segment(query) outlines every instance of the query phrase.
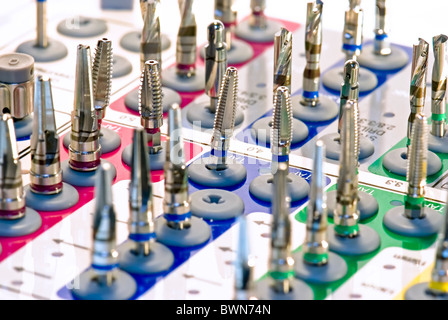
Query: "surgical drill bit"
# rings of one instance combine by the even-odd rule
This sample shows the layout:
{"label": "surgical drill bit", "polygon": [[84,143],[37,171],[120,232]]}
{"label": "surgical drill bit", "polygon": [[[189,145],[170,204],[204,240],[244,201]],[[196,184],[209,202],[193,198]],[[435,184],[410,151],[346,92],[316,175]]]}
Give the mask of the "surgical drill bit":
{"label": "surgical drill bit", "polygon": [[445,35],[439,35],[432,38],[433,39],[434,62],[432,72],[432,83],[431,106],[431,110],[432,114],[431,119],[431,134],[437,137],[443,137],[446,132],[446,96],[447,82],[446,61],[447,43],[448,37]]}
{"label": "surgical drill bit", "polygon": [[407,166],[407,171],[406,180],[408,184],[407,193],[405,197],[405,216],[410,219],[421,218],[424,216],[424,197],[427,172],[428,137],[428,129],[427,118],[423,114],[418,113],[415,118],[411,134],[411,142],[409,148]]}
{"label": "surgical drill bit", "polygon": [[274,175],[277,169],[278,163],[285,163],[288,167],[290,150],[292,139],[292,107],[288,87],[282,86],[275,91],[274,100],[274,107],[271,134],[271,139],[272,167],[272,172]]}
{"label": "surgical drill bit", "polygon": [[408,128],[407,132],[408,142],[408,146],[409,146],[413,123],[414,120],[417,114],[422,113],[424,108],[426,93],[426,85],[427,71],[428,55],[429,45],[424,39],[419,39],[419,43],[413,45],[412,71],[411,75],[410,94],[410,103],[411,111],[408,120]]}
{"label": "surgical drill bit", "polygon": [[129,186],[129,205],[130,209],[129,224],[129,238],[135,242],[134,254],[141,256],[146,256],[150,254],[151,245],[155,240],[155,231],[153,211],[153,206],[152,187],[150,170],[149,155],[146,133],[143,128],[135,128],[133,135],[132,153],[131,180]]}
{"label": "surgical drill bit", "polygon": [[348,100],[358,101],[359,97],[359,85],[358,81],[359,73],[359,63],[355,60],[347,60],[344,65],[344,75],[343,82],[341,87],[340,100],[339,119],[338,130],[339,134],[341,132],[342,120],[343,113],[344,107]]}
{"label": "surgical drill bit", "polygon": [[185,163],[184,146],[181,130],[182,126],[181,110],[178,104],[174,104],[169,108],[168,123],[168,134],[169,134],[166,153],[166,161],[164,165],[165,187],[165,194],[163,204],[165,218],[169,227],[176,230],[188,229],[191,225],[190,221],[191,217],[188,189],[188,183],[187,168]]}
{"label": "surgical drill bit", "polygon": [[235,0],[215,0],[214,18],[222,22],[224,26],[224,41],[227,46],[227,50],[231,50],[232,46],[232,38],[233,36],[237,18],[237,12],[232,8]]}
{"label": "surgical drill bit", "polygon": [[357,101],[348,100],[344,108],[341,132],[341,152],[339,168],[339,175],[337,183],[336,202],[336,207],[334,213],[335,232],[339,235],[345,237],[354,237],[358,235],[359,229],[358,223],[359,219],[359,211],[357,206],[358,202],[358,183],[357,172],[359,149],[359,140],[357,141],[357,132],[355,128],[359,129],[357,119]]}
{"label": "surgical drill bit", "polygon": [[189,78],[195,75],[196,69],[197,47],[197,24],[192,10],[193,4],[193,0],[179,0],[179,5],[181,16],[181,21],[177,36],[176,51],[176,72],[178,76]]}
{"label": "surgical drill bit", "polygon": [[234,67],[228,67],[222,81],[219,97],[217,110],[215,114],[214,125],[211,143],[211,162],[206,166],[210,169],[220,170],[227,168],[226,160],[230,142],[234,129],[237,103],[238,81],[238,70]]}
{"label": "surgical drill bit", "polygon": [[272,287],[275,292],[288,294],[291,289],[291,283],[294,261],[291,254],[291,224],[289,219],[290,199],[287,193],[287,184],[288,166],[284,163],[280,163],[277,171],[274,175],[274,193],[271,210],[273,220],[271,230],[271,251],[269,261],[269,273],[273,283]]}
{"label": "surgical drill bit", "polygon": [[160,128],[162,127],[163,123],[162,87],[160,77],[160,69],[156,60],[147,60],[141,76],[141,81],[139,91],[139,111],[141,118],[141,124],[145,129],[148,135],[148,139],[153,143],[148,151],[152,154],[156,154],[162,149]]}
{"label": "surgical drill bit", "polygon": [[242,215],[237,218],[239,226],[238,242],[237,249],[235,267],[235,300],[249,300],[253,297],[254,281],[254,266],[255,262],[250,250],[250,244],[248,232],[248,224],[246,215]]}
{"label": "surgical drill bit", "polygon": [[83,45],[78,45],[77,50],[77,56],[75,82],[74,110],[72,111],[71,138],[69,149],[69,165],[73,170],[82,171],[92,171],[97,169],[100,164],[101,148],[99,141],[98,119],[94,106],[92,87],[92,75],[90,47]]}
{"label": "surgical drill bit", "polygon": [[346,61],[351,59],[356,60],[357,57],[361,52],[363,40],[363,11],[360,7],[360,0],[349,0],[349,9],[345,13],[345,20],[343,34],[343,45],[342,50],[346,55]]}
{"label": "surgical drill bit", "polygon": [[154,60],[159,62],[159,66],[161,69],[162,56],[161,41],[160,20],[158,15],[157,10],[158,1],[154,0],[148,0],[140,3],[142,11],[142,15],[144,23],[141,36],[140,49],[140,69],[143,70],[145,62],[149,60]]}
{"label": "surgical drill bit", "polygon": [[101,128],[102,121],[105,116],[106,109],[109,105],[110,101],[113,60],[112,45],[110,40],[106,38],[102,38],[104,39],[98,40],[92,65],[92,87],[94,106],[97,114],[98,124],[98,130],[102,129]]}
{"label": "surgical drill bit", "polygon": [[445,207],[445,217],[444,226],[439,236],[438,243],[437,242],[435,261],[434,266],[432,270],[431,277],[429,284],[429,291],[435,295],[446,295],[448,292],[448,213]]}
{"label": "surgical drill bit", "polygon": [[96,280],[100,285],[107,286],[111,286],[114,279],[113,271],[118,267],[118,252],[116,249],[116,216],[112,196],[112,187],[113,177],[111,163],[103,163],[99,166],[95,186],[95,208],[93,220],[93,243],[92,262],[91,266],[97,275]]}
{"label": "surgical drill bit", "polygon": [[209,109],[210,113],[214,114],[217,108],[219,96],[219,92],[222,80],[227,68],[227,49],[226,44],[224,41],[224,26],[220,21],[216,20],[208,26],[208,43],[205,47],[205,77],[206,75],[205,91],[210,99],[210,104]]}
{"label": "surgical drill bit", "polygon": [[251,0],[250,4],[251,12],[249,23],[250,27],[254,29],[265,29],[267,26],[266,15],[265,17],[264,11],[266,7],[266,0]]}
{"label": "surgical drill bit", "polygon": [[61,192],[63,186],[60,160],[59,137],[57,133],[54,112],[50,78],[39,75],[36,80],[35,86],[33,131],[30,141],[31,166],[30,171],[30,187],[33,192],[39,194],[55,194]]}
{"label": "surgical drill bit", "polygon": [[307,7],[305,42],[306,66],[303,75],[303,85],[302,104],[309,106],[316,106],[319,101],[320,71],[320,62],[322,43],[322,20],[323,2],[319,0],[311,2],[308,2]]}
{"label": "surgical drill bit", "polygon": [[36,3],[37,7],[37,11],[36,22],[37,20],[36,29],[36,46],[40,48],[44,48],[48,47],[47,24],[47,1],[45,0],[37,0]]}
{"label": "surgical drill bit", "polygon": [[318,140],[315,145],[313,167],[313,174],[311,184],[309,204],[307,210],[307,217],[305,241],[303,247],[305,263],[312,265],[325,265],[328,261],[327,220],[327,215],[326,194],[323,189],[325,185],[323,171],[323,160],[325,153],[325,144],[320,140]]}
{"label": "surgical drill bit", "polygon": [[26,209],[25,204],[25,198],[21,170],[21,165],[18,154],[16,137],[13,120],[10,114],[5,113],[1,116],[0,127],[0,212],[0,219],[6,219],[8,220],[22,218],[25,214]]}
{"label": "surgical drill bit", "polygon": [[291,84],[292,62],[292,33],[285,28],[281,28],[281,30],[275,34],[274,41],[274,87],[273,85],[274,92],[280,86],[286,86],[291,92]]}
{"label": "surgical drill bit", "polygon": [[388,40],[388,36],[386,26],[386,0],[376,0],[376,12],[375,27],[374,34],[375,32],[374,47],[374,54],[382,56],[386,56],[392,53],[390,44]]}

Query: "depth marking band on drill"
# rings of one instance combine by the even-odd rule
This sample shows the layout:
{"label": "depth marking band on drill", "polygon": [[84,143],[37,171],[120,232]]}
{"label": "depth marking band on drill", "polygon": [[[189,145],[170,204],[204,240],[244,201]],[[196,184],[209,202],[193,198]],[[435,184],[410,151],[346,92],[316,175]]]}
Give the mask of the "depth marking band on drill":
{"label": "depth marking band on drill", "polygon": [[362,45],[345,44],[343,44],[343,50],[352,51],[362,50]]}
{"label": "depth marking band on drill", "polygon": [[317,91],[303,91],[302,95],[303,95],[304,98],[309,99],[314,99],[319,97],[319,92]]}
{"label": "depth marking band on drill", "polygon": [[105,266],[95,265],[97,264],[93,264],[90,266],[94,269],[104,271],[110,271],[114,269],[119,267],[119,265],[118,264],[114,264]]}
{"label": "depth marking band on drill", "polygon": [[191,212],[190,212],[183,214],[179,215],[175,214],[164,214],[164,218],[168,221],[177,222],[182,222],[186,220],[191,218]]}
{"label": "depth marking band on drill", "polygon": [[283,155],[277,156],[273,155],[272,157],[272,161],[275,162],[288,162],[289,160],[289,155]]}
{"label": "depth marking band on drill", "polygon": [[129,239],[130,239],[137,242],[143,242],[151,240],[156,238],[156,235],[154,231],[153,233],[141,234],[129,234]]}

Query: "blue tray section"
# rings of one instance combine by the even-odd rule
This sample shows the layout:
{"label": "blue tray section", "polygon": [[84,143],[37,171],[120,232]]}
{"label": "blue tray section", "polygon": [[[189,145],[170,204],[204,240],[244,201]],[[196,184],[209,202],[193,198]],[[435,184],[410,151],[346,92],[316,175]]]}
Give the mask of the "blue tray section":
{"label": "blue tray section", "polygon": [[[377,70],[366,68],[373,72],[377,76],[378,82],[377,86],[371,91],[359,93],[359,103],[365,97],[373,92],[382,85],[389,79],[405,68],[411,62],[412,56],[412,48],[400,45],[392,44],[394,46],[401,48],[408,54],[409,58],[408,64],[398,69],[386,71]],[[329,121],[316,123],[317,122],[307,122],[303,121],[309,129],[309,134],[307,138],[299,143],[291,146],[291,149],[297,149],[304,145],[322,131],[330,124],[338,118],[336,116],[334,119]],[[258,143],[251,133],[252,125],[261,118],[268,117],[272,118],[273,111],[272,109],[252,123],[236,135],[236,139],[243,142],[255,145],[258,145]],[[333,90],[324,86],[321,81],[319,92],[319,95],[330,97],[339,105],[340,101],[340,91]],[[343,69],[345,63],[345,59],[342,59],[323,72],[321,72],[322,76],[326,72],[335,68]],[[299,89],[291,95],[294,96],[301,96],[304,89]],[[366,41],[365,45],[372,43],[374,41]],[[265,146],[261,146],[269,148],[269,145]]]}
{"label": "blue tray section", "polygon": [[[169,246],[174,255],[174,264],[168,271],[153,275],[145,276],[132,274],[137,283],[137,291],[135,295],[132,299],[137,299],[165,277],[197,253],[204,247],[215,240],[230,228],[236,223],[236,219],[230,219],[221,221],[206,221],[211,227],[212,235],[208,242],[199,246],[187,248],[182,248]],[[249,190],[250,182],[262,172],[269,172],[270,168],[270,162],[240,155],[229,153],[229,157],[241,163],[245,164],[247,171],[247,177],[245,182],[238,186],[229,190],[240,196],[244,202],[245,206],[244,214],[248,214],[254,212],[261,212],[270,213],[270,203],[260,201],[250,195]],[[302,177],[310,184],[312,175],[310,171],[302,170],[290,166],[290,172],[294,173]],[[74,299],[66,285],[57,292],[60,299],[72,300]],[[293,213],[308,200],[308,197],[298,202],[291,203],[291,208],[290,212]],[[189,192],[190,194],[198,190],[208,189],[199,185],[194,185],[189,182]],[[201,158],[205,158],[210,156],[209,152],[202,154]],[[326,177],[326,186],[331,182],[330,178]]]}

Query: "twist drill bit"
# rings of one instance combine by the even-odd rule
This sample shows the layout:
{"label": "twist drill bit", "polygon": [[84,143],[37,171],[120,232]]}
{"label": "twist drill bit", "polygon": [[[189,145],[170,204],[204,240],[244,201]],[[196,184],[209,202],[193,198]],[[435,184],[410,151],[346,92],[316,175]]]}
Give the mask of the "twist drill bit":
{"label": "twist drill bit", "polygon": [[431,120],[431,134],[438,137],[443,137],[446,132],[446,98],[447,80],[446,61],[447,43],[448,37],[445,35],[440,35],[433,37],[434,62],[432,73],[432,82],[431,109],[432,115]]}
{"label": "twist drill bit", "polygon": [[359,63],[355,60],[347,60],[344,65],[344,75],[343,82],[341,87],[340,100],[339,119],[338,130],[339,134],[341,132],[342,120],[343,113],[344,107],[348,100],[358,101],[359,95],[359,85],[358,81],[359,75]]}
{"label": "twist drill bit", "polygon": [[342,128],[341,129],[341,152],[339,168],[339,175],[337,183],[336,202],[337,202],[334,214],[335,231],[338,235],[346,237],[354,237],[358,235],[359,229],[358,225],[359,217],[359,212],[357,207],[358,197],[357,171],[359,147],[359,143],[356,139],[357,134],[355,128],[358,128],[357,118],[356,114],[357,102],[349,100],[344,107]]}
{"label": "twist drill bit", "polygon": [[215,0],[214,18],[222,22],[224,26],[224,41],[227,45],[227,50],[231,50],[232,46],[232,38],[233,36],[237,18],[237,12],[232,8],[235,0]]}
{"label": "twist drill bit", "polygon": [[36,3],[37,7],[36,26],[36,46],[40,48],[47,48],[48,46],[47,23],[47,1],[45,0],[37,0]]}
{"label": "twist drill bit", "polygon": [[254,286],[254,260],[251,254],[250,249],[250,243],[248,234],[247,217],[244,215],[237,217],[239,228],[238,243],[237,250],[237,254],[235,266],[235,300],[249,300],[252,298]]}
{"label": "twist drill bit", "polygon": [[289,218],[290,198],[287,194],[287,184],[288,166],[284,163],[279,163],[278,169],[274,176],[274,195],[271,208],[273,219],[271,233],[271,252],[269,262],[270,277],[273,279],[273,290],[279,293],[289,293],[291,290],[291,281],[294,261],[291,255],[291,224]]}
{"label": "twist drill bit", "polygon": [[16,137],[13,120],[10,114],[5,114],[1,115],[0,126],[0,210],[0,219],[9,219],[7,220],[22,218],[25,214],[26,209],[25,204],[25,197],[21,172],[21,165],[18,154]]}
{"label": "twist drill bit", "polygon": [[345,13],[345,20],[343,34],[343,45],[342,49],[346,56],[346,60],[352,59],[356,61],[356,58],[361,52],[363,40],[363,11],[360,7],[360,0],[349,0],[349,9]]}
{"label": "twist drill bit", "polygon": [[274,87],[273,85],[274,92],[280,86],[286,86],[291,92],[291,84],[292,62],[292,33],[285,28],[281,28],[281,30],[275,34],[274,41]]}
{"label": "twist drill bit", "polygon": [[166,153],[166,161],[164,165],[165,187],[165,194],[163,204],[164,212],[164,216],[167,221],[168,226],[173,229],[180,230],[189,228],[191,224],[190,220],[191,216],[188,192],[188,183],[187,168],[185,164],[184,145],[181,130],[182,126],[181,121],[181,111],[178,104],[174,104],[169,108],[168,123],[168,131],[169,135]]}
{"label": "twist drill bit", "polygon": [[176,72],[178,76],[188,78],[194,76],[196,71],[197,41],[197,24],[192,10],[193,4],[193,0],[179,0],[179,6],[181,14],[181,21],[177,36],[176,53]]}
{"label": "twist drill bit", "polygon": [[428,136],[428,126],[426,117],[420,113],[415,116],[415,118],[411,135],[411,142],[409,147],[406,179],[408,183],[408,189],[405,198],[405,216],[410,219],[421,218],[424,216],[424,197],[426,181],[427,171]]}
{"label": "twist drill bit", "polygon": [[112,194],[112,185],[113,179],[111,163],[103,163],[99,166],[95,186],[95,207],[93,225],[93,237],[92,268],[97,274],[96,281],[100,284],[106,286],[111,286],[114,280],[113,271],[117,268],[118,262],[118,253],[116,249],[116,215],[113,203]]}
{"label": "twist drill bit", "polygon": [[141,37],[140,48],[140,69],[143,70],[145,62],[149,60],[154,60],[159,62],[159,66],[161,69],[162,53],[161,40],[160,21],[159,16],[157,10],[158,1],[154,0],[147,0],[140,3],[141,7],[142,16],[144,21]]}
{"label": "twist drill bit", "polygon": [[324,191],[325,180],[322,167],[323,165],[323,158],[325,154],[325,146],[323,142],[319,140],[315,143],[313,169],[313,174],[311,184],[309,204],[307,210],[306,234],[303,248],[304,254],[304,262],[313,265],[323,265],[328,262],[327,217],[326,194]]}
{"label": "twist drill bit", "polygon": [[83,45],[78,45],[77,50],[77,56],[75,82],[74,110],[72,111],[71,138],[69,149],[69,165],[73,170],[82,171],[92,171],[97,169],[100,164],[101,148],[99,141],[98,121],[96,111],[94,111],[94,106],[92,90],[92,75],[90,47]]}
{"label": "twist drill bit", "polygon": [[445,210],[445,217],[444,226],[438,240],[436,251],[435,263],[431,274],[431,278],[429,284],[429,291],[435,295],[446,295],[448,292],[448,213],[446,208]]}
{"label": "twist drill bit", "polygon": [[36,80],[34,103],[34,114],[33,131],[30,141],[31,166],[30,171],[30,187],[33,192],[40,194],[55,194],[61,192],[63,187],[60,160],[59,137],[56,131],[56,127],[50,79],[39,75]]}
{"label": "twist drill bit", "polygon": [[407,129],[408,146],[410,142],[410,138],[412,130],[413,122],[417,114],[418,114],[423,112],[426,94],[426,83],[427,71],[428,55],[429,45],[424,39],[419,39],[419,43],[413,45],[412,71],[411,75],[410,94],[410,104],[411,110],[410,115],[408,119],[408,131]]}
{"label": "twist drill bit", "polygon": [[308,2],[307,7],[305,42],[306,66],[303,75],[303,85],[302,104],[310,106],[316,106],[319,101],[320,71],[320,62],[322,43],[322,20],[323,2],[319,0],[312,2]]}
{"label": "twist drill bit", "polygon": [[205,69],[206,77],[205,92],[210,98],[210,105],[209,109],[212,114],[215,114],[218,103],[219,93],[222,80],[227,68],[227,50],[226,43],[224,41],[224,25],[219,21],[213,21],[208,27],[208,43],[205,47]]}
{"label": "twist drill bit", "polygon": [[249,23],[250,27],[254,29],[265,29],[267,26],[266,15],[265,17],[264,11],[266,7],[266,0],[251,0],[250,4],[251,12]]}
{"label": "twist drill bit", "polygon": [[162,87],[160,77],[160,69],[156,60],[149,60],[145,62],[145,66],[142,72],[139,93],[139,111],[141,118],[141,124],[145,129],[152,143],[151,147],[149,148],[149,152],[152,154],[158,153],[162,148],[160,127],[161,129],[163,122]]}
{"label": "twist drill bit", "polygon": [[215,116],[213,132],[211,142],[211,160],[207,167],[212,170],[214,169],[219,170],[227,168],[226,160],[230,142],[234,129],[237,103],[238,81],[238,70],[234,67],[228,67],[222,81],[219,97],[217,110]]}
{"label": "twist drill bit", "polygon": [[133,251],[136,255],[147,256],[150,254],[151,245],[155,240],[155,231],[153,211],[152,188],[150,171],[149,154],[147,141],[145,131],[141,128],[134,129],[133,138],[132,153],[131,180],[129,186],[129,205],[130,209],[129,226],[129,238],[135,242],[135,247]]}
{"label": "twist drill bit", "polygon": [[275,174],[277,163],[282,162],[286,163],[288,166],[289,160],[289,156],[292,139],[292,107],[288,87],[282,86],[275,91],[274,100],[274,106],[272,126],[271,137],[271,149],[273,165],[272,164],[273,174]]}
{"label": "twist drill bit", "polygon": [[389,41],[387,41],[388,36],[386,26],[386,0],[376,0],[376,15],[375,26],[376,26],[374,31],[375,35],[374,44],[374,53],[382,56],[386,56],[392,53],[391,47]]}
{"label": "twist drill bit", "polygon": [[98,130],[100,130],[102,121],[105,116],[106,109],[109,105],[110,101],[113,60],[112,47],[111,41],[106,38],[103,38],[97,42],[95,53],[92,65],[92,87],[94,106],[97,113],[98,125]]}

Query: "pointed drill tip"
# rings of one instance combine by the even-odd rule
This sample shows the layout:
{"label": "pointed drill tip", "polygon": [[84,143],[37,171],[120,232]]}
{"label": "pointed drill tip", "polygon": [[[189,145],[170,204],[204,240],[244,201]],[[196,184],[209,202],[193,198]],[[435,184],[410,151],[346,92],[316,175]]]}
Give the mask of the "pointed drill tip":
{"label": "pointed drill tip", "polygon": [[148,183],[148,174],[150,171],[149,155],[149,151],[146,131],[143,127],[139,127],[134,129],[133,136],[131,168],[131,183],[136,186],[141,186],[143,189]]}
{"label": "pointed drill tip", "polygon": [[217,46],[222,45],[224,41],[224,33],[225,29],[224,25],[221,21],[217,20],[214,20],[208,27],[208,42],[210,43],[214,43],[216,47]]}
{"label": "pointed drill tip", "polygon": [[443,34],[439,34],[441,35],[434,36],[433,39],[433,45],[434,47],[445,44],[447,42],[448,38],[448,36],[447,36]]}
{"label": "pointed drill tip", "polygon": [[95,184],[95,197],[96,201],[95,206],[95,215],[100,215],[105,206],[113,207],[113,202],[112,187],[114,176],[113,171],[112,164],[108,162],[102,162],[98,168]]}

